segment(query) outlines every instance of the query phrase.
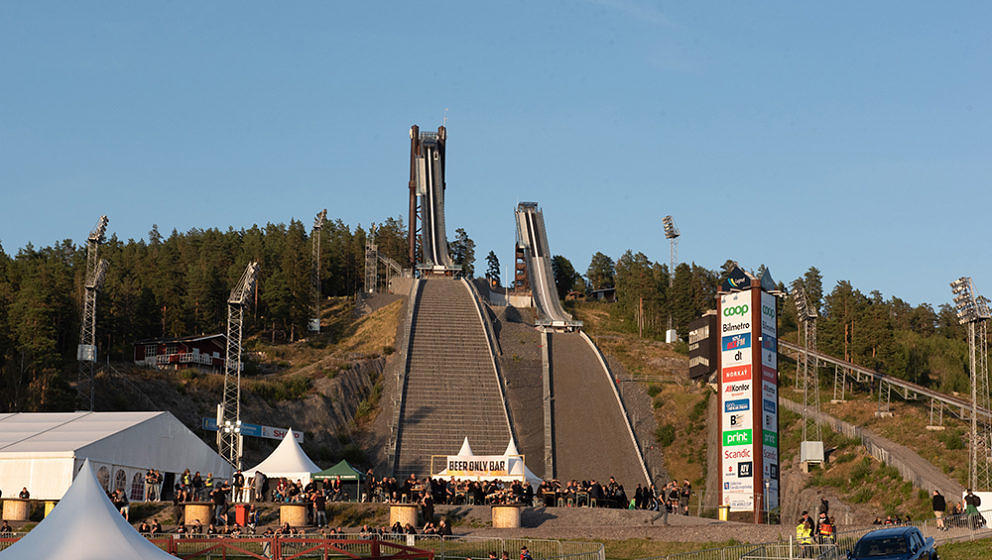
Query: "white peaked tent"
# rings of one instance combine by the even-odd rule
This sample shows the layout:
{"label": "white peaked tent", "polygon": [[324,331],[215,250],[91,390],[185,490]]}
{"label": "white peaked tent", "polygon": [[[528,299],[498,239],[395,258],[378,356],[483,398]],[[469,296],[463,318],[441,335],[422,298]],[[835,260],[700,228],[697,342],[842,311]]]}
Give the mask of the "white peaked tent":
{"label": "white peaked tent", "polygon": [[[457,455],[459,457],[470,457],[475,455],[472,450],[470,446],[469,441],[467,437],[465,437],[462,445]],[[512,445],[512,439],[511,442]]]}
{"label": "white peaked tent", "polygon": [[252,477],[255,473],[260,472],[270,479],[277,478],[284,478],[294,480],[299,479],[306,483],[311,479],[311,475],[322,470],[306,455],[293,435],[291,428],[275,450],[263,461],[251,469],[242,473],[247,477]]}
{"label": "white peaked tent", "polygon": [[175,557],[161,550],[142,536],[125,521],[106,496],[87,459],[76,478],[59,503],[42,522],[25,536],[0,553],[0,560],[49,560],[62,559],[85,560],[175,560]]}
{"label": "white peaked tent", "polygon": [[511,439],[504,454],[508,460],[508,470],[510,475],[514,477],[524,476],[524,480],[532,486],[538,486],[542,483],[542,479],[536,475],[526,466],[522,457],[520,457],[518,451],[512,438]]}

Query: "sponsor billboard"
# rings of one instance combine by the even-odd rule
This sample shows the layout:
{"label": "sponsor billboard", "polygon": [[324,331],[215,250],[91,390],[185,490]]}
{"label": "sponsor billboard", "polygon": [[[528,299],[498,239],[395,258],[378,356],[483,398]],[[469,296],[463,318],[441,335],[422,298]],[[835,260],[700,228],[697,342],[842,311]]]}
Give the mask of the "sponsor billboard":
{"label": "sponsor billboard", "polygon": [[779,507],[779,458],[778,413],[777,332],[777,308],[775,296],[763,291],[760,295],[761,307],[761,358],[762,378],[760,396],[762,404],[762,437],[760,445],[762,456],[762,473],[767,484],[767,508],[772,509]]}

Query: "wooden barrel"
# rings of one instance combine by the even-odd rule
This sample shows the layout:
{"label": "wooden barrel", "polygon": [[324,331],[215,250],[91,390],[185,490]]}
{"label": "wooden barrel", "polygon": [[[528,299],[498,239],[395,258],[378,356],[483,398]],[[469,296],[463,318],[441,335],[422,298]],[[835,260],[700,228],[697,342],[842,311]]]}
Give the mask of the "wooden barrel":
{"label": "wooden barrel", "polygon": [[30,501],[25,499],[15,498],[3,499],[2,515],[4,520],[11,521],[28,521],[30,513]]}
{"label": "wooden barrel", "polygon": [[184,505],[184,524],[191,525],[198,521],[205,526],[209,525],[212,521],[212,504],[208,502],[186,502]]}
{"label": "wooden barrel", "polygon": [[517,504],[493,505],[491,513],[492,517],[492,527],[502,529],[513,529],[520,528],[521,524],[521,513],[523,506]]}
{"label": "wooden barrel", "polygon": [[417,504],[403,503],[391,503],[390,506],[389,524],[392,525],[398,521],[403,528],[408,524],[418,528],[418,511],[419,507]]}
{"label": "wooden barrel", "polygon": [[287,523],[292,527],[299,527],[307,525],[307,505],[300,503],[280,504],[280,525],[284,525]]}

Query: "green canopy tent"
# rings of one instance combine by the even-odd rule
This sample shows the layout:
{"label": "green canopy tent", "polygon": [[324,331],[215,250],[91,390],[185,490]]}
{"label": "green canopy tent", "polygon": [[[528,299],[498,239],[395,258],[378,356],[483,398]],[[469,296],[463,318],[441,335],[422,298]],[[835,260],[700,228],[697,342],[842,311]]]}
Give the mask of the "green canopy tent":
{"label": "green canopy tent", "polygon": [[327,469],[313,474],[311,479],[318,480],[333,480],[339,477],[343,482],[348,481],[355,481],[356,485],[356,501],[360,501],[361,495],[360,489],[361,487],[361,481],[365,479],[365,475],[361,472],[353,467],[345,460],[341,460],[339,463]]}

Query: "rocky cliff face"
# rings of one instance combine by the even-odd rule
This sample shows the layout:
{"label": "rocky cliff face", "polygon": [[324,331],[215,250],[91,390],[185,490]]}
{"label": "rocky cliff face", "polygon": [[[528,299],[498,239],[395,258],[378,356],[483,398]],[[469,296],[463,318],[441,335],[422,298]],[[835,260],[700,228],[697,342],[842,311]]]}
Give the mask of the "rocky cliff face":
{"label": "rocky cliff face", "polygon": [[[300,399],[266,399],[242,388],[241,418],[247,422],[291,428],[305,432],[304,448],[321,467],[331,459],[341,455],[355,425],[356,416],[363,402],[372,397],[375,385],[381,379],[387,358],[359,359],[329,376],[310,378],[310,387]],[[202,417],[214,417],[223,387],[223,374],[193,374],[189,372],[134,370],[99,374],[97,410],[168,410],[213,447],[214,433],[201,430]],[[245,445],[245,464],[261,461],[278,444],[275,440],[247,438]],[[261,376],[278,384],[280,380],[273,376]]]}

